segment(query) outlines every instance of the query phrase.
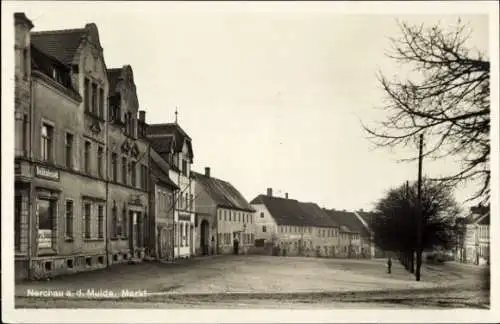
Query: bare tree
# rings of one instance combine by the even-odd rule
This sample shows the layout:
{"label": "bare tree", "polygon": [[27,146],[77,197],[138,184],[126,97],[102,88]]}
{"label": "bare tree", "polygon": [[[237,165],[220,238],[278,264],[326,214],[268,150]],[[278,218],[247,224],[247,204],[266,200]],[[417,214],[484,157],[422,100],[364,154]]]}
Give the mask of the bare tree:
{"label": "bare tree", "polygon": [[445,31],[439,24],[431,27],[409,25],[403,22],[398,23],[402,34],[400,38],[391,38],[393,52],[388,56],[412,70],[404,80],[390,80],[380,72],[378,77],[386,96],[382,109],[386,111],[388,117],[373,127],[362,125],[376,145],[384,147],[406,146],[412,144],[417,134],[425,133],[426,141],[424,156],[437,159],[447,156],[452,156],[462,162],[457,173],[434,179],[446,184],[454,186],[465,181],[471,181],[480,184],[480,188],[469,200],[489,201],[490,169],[489,165],[490,153],[490,65],[489,60],[481,51],[468,48],[466,43],[470,35],[470,29],[459,20],[453,31]]}
{"label": "bare tree", "polygon": [[383,249],[398,252],[402,259],[401,261],[409,271],[413,272],[414,258],[415,253],[419,254],[424,250],[431,250],[437,248],[449,249],[455,246],[456,238],[455,220],[460,211],[453,197],[451,187],[425,179],[422,184],[421,206],[422,240],[422,246],[418,247],[416,225],[420,216],[418,205],[418,185],[416,181],[409,186],[402,185],[389,191],[384,197],[377,202],[375,209],[377,216],[372,223],[372,229],[374,233],[374,242]]}

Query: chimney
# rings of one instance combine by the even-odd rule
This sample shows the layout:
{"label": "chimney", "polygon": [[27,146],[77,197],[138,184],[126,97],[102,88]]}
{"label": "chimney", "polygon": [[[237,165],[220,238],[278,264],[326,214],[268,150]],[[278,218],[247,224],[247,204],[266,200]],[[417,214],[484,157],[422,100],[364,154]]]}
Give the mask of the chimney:
{"label": "chimney", "polygon": [[285,193],[285,199],[288,199],[288,193]]}
{"label": "chimney", "polygon": [[272,188],[267,188],[267,196],[272,197]]}
{"label": "chimney", "polygon": [[360,210],[359,208],[359,212],[363,212],[365,211],[361,208]]}
{"label": "chimney", "polygon": [[210,167],[205,167],[205,176],[210,177]]}
{"label": "chimney", "polygon": [[145,123],[145,116],[146,112],[142,110],[140,111],[139,112],[139,120],[144,123]]}

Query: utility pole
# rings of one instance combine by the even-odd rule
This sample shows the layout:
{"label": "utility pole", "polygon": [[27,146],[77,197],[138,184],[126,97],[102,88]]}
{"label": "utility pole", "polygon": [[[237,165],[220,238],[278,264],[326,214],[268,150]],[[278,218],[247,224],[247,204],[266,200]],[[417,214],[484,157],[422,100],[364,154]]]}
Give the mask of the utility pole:
{"label": "utility pole", "polygon": [[423,144],[423,134],[420,134],[419,139],[419,148],[418,171],[418,189],[417,196],[417,242],[416,269],[415,273],[416,277],[416,281],[420,281],[421,274],[422,252],[423,219],[422,206],[421,197],[422,199],[422,176]]}

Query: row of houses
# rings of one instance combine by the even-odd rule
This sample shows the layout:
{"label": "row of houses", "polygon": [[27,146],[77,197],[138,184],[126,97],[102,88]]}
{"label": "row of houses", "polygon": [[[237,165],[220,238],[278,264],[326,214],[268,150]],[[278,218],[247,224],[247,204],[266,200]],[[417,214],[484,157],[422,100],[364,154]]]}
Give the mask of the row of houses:
{"label": "row of houses", "polygon": [[96,24],[90,23],[82,28],[33,32],[34,24],[22,12],[14,15],[15,33],[15,86],[14,237],[16,278],[38,278],[101,268],[119,263],[152,259],[169,260],[207,254],[233,253],[237,244],[241,253],[248,253],[256,245],[272,244],[289,254],[325,256],[373,256],[369,230],[362,213],[321,209],[318,205],[273,196],[271,191],[248,202],[232,184],[211,176],[208,166],[203,174],[191,170],[194,159],[193,140],[176,122],[156,124],[146,123],[146,112],[140,108],[132,67],[126,64],[117,68],[109,68],[106,64]]}

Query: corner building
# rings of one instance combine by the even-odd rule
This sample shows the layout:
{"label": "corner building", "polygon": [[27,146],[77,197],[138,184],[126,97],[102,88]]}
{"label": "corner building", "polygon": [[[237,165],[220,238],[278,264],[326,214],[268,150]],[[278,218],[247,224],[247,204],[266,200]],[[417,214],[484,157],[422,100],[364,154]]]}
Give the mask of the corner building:
{"label": "corner building", "polygon": [[30,32],[33,25],[23,13],[15,13],[16,90],[15,167],[15,242],[16,255],[15,270],[17,278],[38,278],[106,267],[106,238],[105,220],[106,190],[106,167],[104,155],[107,144],[105,119],[107,108],[108,83],[102,49],[96,24],[87,24],[84,28],[52,31]]}

